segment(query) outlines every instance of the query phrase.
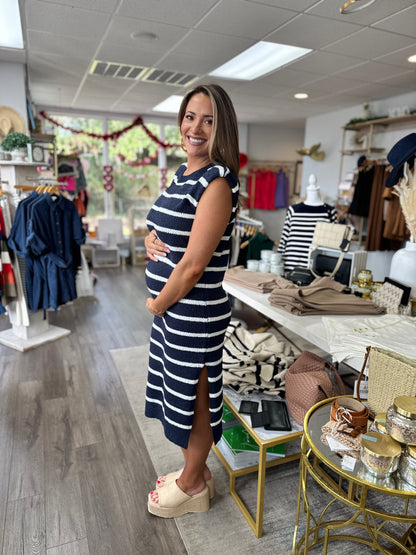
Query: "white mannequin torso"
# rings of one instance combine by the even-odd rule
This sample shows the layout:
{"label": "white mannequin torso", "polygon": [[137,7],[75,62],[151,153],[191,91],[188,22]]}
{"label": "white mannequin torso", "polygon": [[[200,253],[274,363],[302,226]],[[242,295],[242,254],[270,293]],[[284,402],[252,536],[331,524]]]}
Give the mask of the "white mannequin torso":
{"label": "white mannequin torso", "polygon": [[311,174],[309,178],[309,184],[306,190],[306,198],[304,204],[312,206],[318,206],[324,204],[320,196],[320,188],[317,184],[317,180],[315,175]]}

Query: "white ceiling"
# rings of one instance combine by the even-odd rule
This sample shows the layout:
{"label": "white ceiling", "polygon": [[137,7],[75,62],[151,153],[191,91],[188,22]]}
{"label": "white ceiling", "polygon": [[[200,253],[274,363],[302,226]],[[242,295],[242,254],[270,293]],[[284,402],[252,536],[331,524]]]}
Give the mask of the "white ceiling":
{"label": "white ceiling", "polygon": [[[312,52],[304,58],[253,82],[214,79],[225,87],[232,97],[240,122],[279,123],[287,125],[302,125],[306,117],[416,90],[416,65],[407,61],[408,56],[416,53],[416,0],[377,0],[370,6],[353,14],[341,15],[338,11],[344,0],[20,0],[26,50],[22,53],[0,48],[0,60],[26,62],[30,94],[35,105],[53,111],[74,113],[103,112],[128,118],[139,114],[149,121],[154,106],[172,94],[181,95],[189,88],[89,74],[94,59],[197,75],[196,83],[213,81],[208,73],[260,40],[282,43],[311,48]],[[131,33],[154,32],[159,40],[133,39]],[[310,98],[303,101],[293,99],[294,92],[308,92]]]}

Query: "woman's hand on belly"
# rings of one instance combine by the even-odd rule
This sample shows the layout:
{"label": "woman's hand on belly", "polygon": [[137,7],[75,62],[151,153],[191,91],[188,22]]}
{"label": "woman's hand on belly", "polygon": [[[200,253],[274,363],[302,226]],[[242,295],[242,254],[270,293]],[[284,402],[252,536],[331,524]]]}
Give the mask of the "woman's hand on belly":
{"label": "woman's hand on belly", "polygon": [[163,256],[164,258],[168,252],[169,254],[169,249],[166,244],[159,239],[155,230],[152,230],[146,238],[144,242],[147,256],[152,260],[156,262],[158,261],[158,256]]}
{"label": "woman's hand on belly", "polygon": [[146,302],[146,306],[147,310],[153,314],[153,315],[161,317],[164,316],[165,312],[158,309],[155,305],[155,299],[151,298],[148,298]]}

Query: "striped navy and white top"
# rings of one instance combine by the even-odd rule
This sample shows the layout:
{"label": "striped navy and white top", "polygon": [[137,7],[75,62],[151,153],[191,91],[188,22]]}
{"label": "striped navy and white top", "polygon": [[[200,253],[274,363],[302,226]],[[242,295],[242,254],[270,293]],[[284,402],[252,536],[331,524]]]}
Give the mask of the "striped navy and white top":
{"label": "striped navy and white top", "polygon": [[287,211],[284,225],[278,250],[282,255],[285,271],[291,270],[296,266],[308,267],[308,254],[317,222],[321,221],[333,223],[337,218],[337,212],[335,208],[327,204],[324,204],[316,206],[308,205],[302,202],[289,207]]}
{"label": "striped navy and white top", "polygon": [[185,177],[186,163],[179,167],[169,188],[163,192],[148,214],[147,225],[149,230],[155,229],[159,238],[168,246],[170,251],[166,257],[160,257],[159,261],[149,261],[146,270],[146,282],[151,296],[156,297],[163,287],[176,265],[181,259],[187,247],[198,203],[205,190],[214,179],[224,176],[232,191],[233,209],[227,228],[201,278],[192,290],[182,299],[170,307],[163,317],[155,317],[152,327],[145,412],[146,416],[159,419],[163,424],[166,437],[175,444],[187,449],[193,419],[197,385],[201,370],[206,366],[208,371],[210,415],[214,442],[218,443],[222,433],[222,355],[225,333],[231,317],[230,302],[222,287],[223,276],[228,266],[232,231],[238,203],[238,183],[236,177],[224,166],[213,163]]}

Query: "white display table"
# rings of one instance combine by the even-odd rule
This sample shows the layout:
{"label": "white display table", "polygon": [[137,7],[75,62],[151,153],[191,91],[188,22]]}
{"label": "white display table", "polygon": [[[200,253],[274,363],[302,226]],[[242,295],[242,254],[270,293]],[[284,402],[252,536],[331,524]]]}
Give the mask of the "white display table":
{"label": "white display table", "polygon": [[[268,299],[269,294],[262,293],[224,281],[222,286],[226,292],[265,316],[277,324],[287,329],[328,353],[330,352],[322,317],[318,315],[302,316],[293,315],[288,312],[271,305]],[[360,371],[362,366],[365,352],[362,358],[350,358],[345,362],[355,370]],[[356,315],[341,315],[330,317],[334,319],[356,319]]]}

